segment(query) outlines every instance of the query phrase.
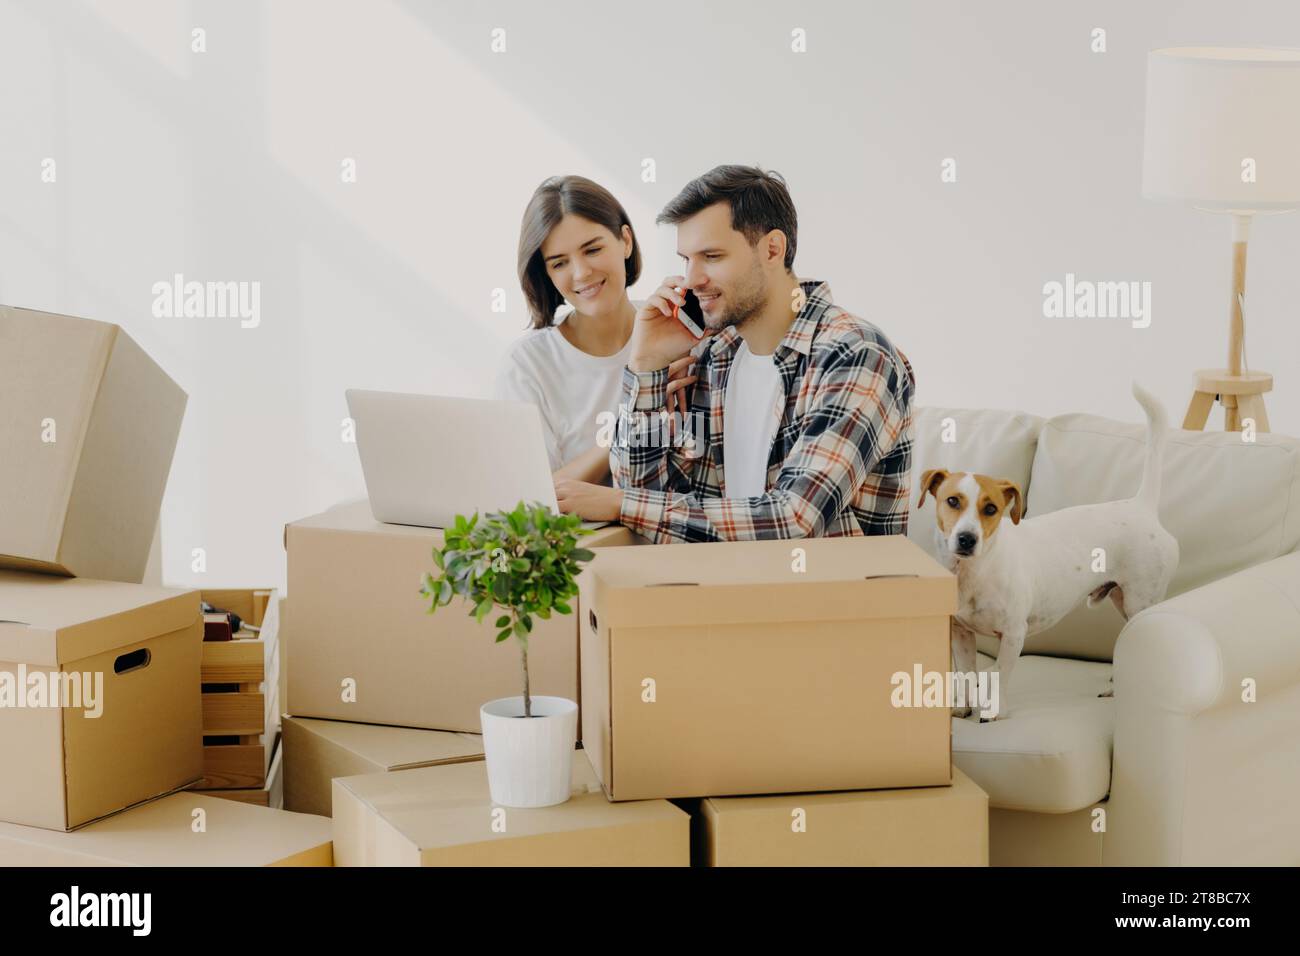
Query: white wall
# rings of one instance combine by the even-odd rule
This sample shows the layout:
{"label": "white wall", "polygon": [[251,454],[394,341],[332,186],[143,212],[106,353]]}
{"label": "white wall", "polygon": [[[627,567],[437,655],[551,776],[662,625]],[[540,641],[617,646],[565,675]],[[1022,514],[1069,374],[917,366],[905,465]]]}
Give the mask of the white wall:
{"label": "white wall", "polygon": [[[653,4],[351,2],[0,2],[0,302],[120,322],[189,392],[189,406],[164,506],[164,577],[173,584],[282,584],[282,524],[364,491],[354,446],[339,441],[346,386],[484,395],[499,352],[527,320],[513,270],[519,218],[532,189],[547,175],[575,171],[599,180],[623,200],[639,230],[647,260],[638,296],[676,268],[671,238],[652,218],[688,179],[721,162],[757,163],[785,174],[801,216],[796,272],[829,281],[840,304],[878,323],[911,358],[921,404],[1016,408],[1046,415],[1078,410],[1141,422],[1127,385],[1137,375],[1182,419],[1194,368],[1225,364],[1229,251],[1226,221],[1139,197],[1146,50],[1185,43],[1300,46],[1300,6],[1292,3],[942,2],[843,4],[657,2]],[[1296,320],[1300,215],[1259,219],[1252,233],[1247,359],[1278,377],[1268,403],[1274,430],[1300,435],[1300,324]],[[1042,285],[1069,272],[1093,280],[1145,280],[1153,283],[1152,322],[1044,319]],[[151,286],[178,273],[189,279],[261,282],[261,325],[245,329],[237,319],[154,319]],[[190,573],[191,548],[207,549],[207,574]],[[940,161],[955,156],[959,181],[940,183]],[[340,183],[342,158],[357,159],[358,183]],[[1107,29],[1107,53],[1090,52],[1091,28]],[[790,52],[792,29],[807,30],[807,54]],[[191,52],[192,28],[206,29],[207,52]],[[44,158],[57,160],[57,182],[40,182]],[[490,52],[494,27],[506,29],[506,53]],[[507,289],[507,313],[489,309],[496,287]],[[657,182],[640,181],[645,157],[657,161]]]}

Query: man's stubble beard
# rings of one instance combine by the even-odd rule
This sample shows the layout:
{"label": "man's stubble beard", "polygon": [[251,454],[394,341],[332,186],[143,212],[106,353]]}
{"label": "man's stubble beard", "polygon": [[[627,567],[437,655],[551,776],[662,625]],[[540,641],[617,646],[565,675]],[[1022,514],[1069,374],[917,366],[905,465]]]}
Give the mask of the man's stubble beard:
{"label": "man's stubble beard", "polygon": [[755,254],[752,263],[753,267],[749,274],[745,288],[737,290],[735,303],[728,306],[719,320],[715,330],[719,332],[733,326],[738,328],[755,316],[761,314],[768,304],[768,294],[762,269]]}

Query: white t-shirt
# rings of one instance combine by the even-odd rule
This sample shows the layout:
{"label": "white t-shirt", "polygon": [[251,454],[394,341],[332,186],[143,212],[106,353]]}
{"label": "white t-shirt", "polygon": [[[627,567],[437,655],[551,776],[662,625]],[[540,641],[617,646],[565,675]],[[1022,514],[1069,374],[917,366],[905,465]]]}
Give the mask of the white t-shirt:
{"label": "white t-shirt", "polygon": [[592,448],[602,427],[606,435],[613,435],[622,388],[622,373],[631,356],[631,338],[617,354],[603,357],[590,355],[571,344],[555,325],[549,328],[530,330],[511,345],[499,368],[494,391],[497,398],[533,403],[540,409],[546,446],[551,469],[555,470]]}
{"label": "white t-shirt", "polygon": [[772,355],[755,355],[743,340],[734,356],[729,372],[725,398],[723,428],[723,474],[725,496],[730,498],[759,496],[766,492],[767,462],[785,396],[782,378]]}

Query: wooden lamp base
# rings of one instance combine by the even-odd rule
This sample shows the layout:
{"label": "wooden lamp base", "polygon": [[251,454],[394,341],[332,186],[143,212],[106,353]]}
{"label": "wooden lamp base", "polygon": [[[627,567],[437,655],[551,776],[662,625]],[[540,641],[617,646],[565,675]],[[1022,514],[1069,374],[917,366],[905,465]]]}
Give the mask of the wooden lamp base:
{"label": "wooden lamp base", "polygon": [[1198,369],[1195,374],[1195,389],[1182,426],[1186,430],[1203,430],[1215,400],[1221,401],[1225,412],[1224,431],[1241,431],[1243,418],[1253,418],[1256,433],[1265,433],[1270,430],[1263,395],[1273,387],[1273,377],[1269,373],[1254,371],[1233,374],[1227,369]]}
{"label": "wooden lamp base", "polygon": [[1184,430],[1202,430],[1216,399],[1221,402],[1225,411],[1224,431],[1241,431],[1243,419],[1253,419],[1256,433],[1269,432],[1269,426],[1263,396],[1274,387],[1271,373],[1244,370],[1244,315],[1247,245],[1252,212],[1242,210],[1232,214],[1232,273],[1228,360],[1228,368],[1200,369],[1195,372],[1195,389],[1183,423]]}

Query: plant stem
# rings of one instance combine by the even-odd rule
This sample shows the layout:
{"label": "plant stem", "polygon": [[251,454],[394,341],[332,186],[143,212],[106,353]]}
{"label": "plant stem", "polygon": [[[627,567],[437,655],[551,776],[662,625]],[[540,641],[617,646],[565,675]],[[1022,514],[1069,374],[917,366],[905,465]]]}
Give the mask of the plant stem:
{"label": "plant stem", "polygon": [[528,648],[526,639],[520,639],[524,682],[524,700],[525,718],[531,718],[531,701],[529,683],[528,658]]}

